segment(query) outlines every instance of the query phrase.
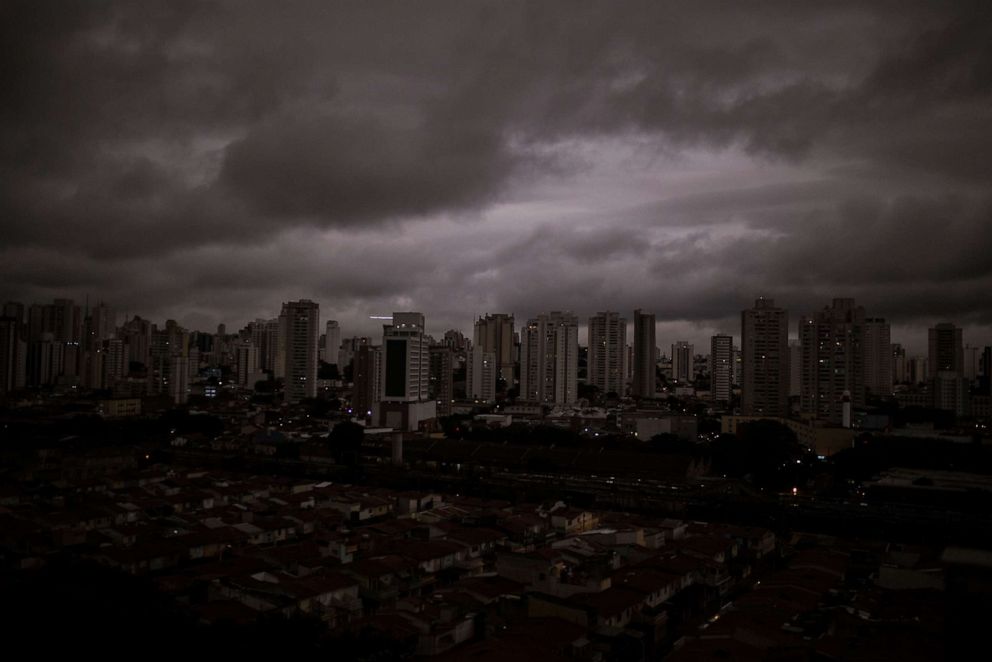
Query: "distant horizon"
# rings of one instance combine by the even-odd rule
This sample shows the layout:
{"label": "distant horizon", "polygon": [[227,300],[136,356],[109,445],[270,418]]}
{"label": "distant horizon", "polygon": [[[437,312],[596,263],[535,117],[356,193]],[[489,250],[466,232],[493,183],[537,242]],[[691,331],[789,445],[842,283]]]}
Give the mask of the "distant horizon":
{"label": "distant horizon", "polygon": [[[414,308],[404,310],[378,311],[382,314],[400,312],[419,312],[424,314],[427,325],[427,334],[440,341],[447,330],[457,330],[471,340],[476,319],[482,316],[502,313],[514,316],[514,331],[519,332],[520,324],[540,314],[558,310],[575,314],[579,323],[579,345],[588,346],[588,318],[600,312],[617,312],[626,320],[628,345],[632,343],[633,323],[633,309],[628,313],[608,308],[600,308],[594,313],[583,315],[556,307],[550,307],[533,315],[519,316],[511,311],[491,311],[475,315],[466,327],[450,325],[439,328],[432,324],[430,311]],[[922,329],[893,324],[886,316],[866,308],[866,318],[880,317],[890,324],[892,344],[899,344],[912,356],[925,356],[928,350],[927,341],[928,329],[937,323],[949,322],[963,330],[964,346],[979,347],[992,346],[992,330],[984,335],[985,340],[974,340],[975,332],[953,320],[941,319]],[[114,315],[116,328],[136,315],[161,327],[169,320],[173,320],[186,330],[214,334],[219,324],[225,324],[227,334],[235,334],[251,322],[260,319],[270,320],[278,317],[280,310],[276,309],[272,315],[256,315],[239,324],[233,324],[223,321],[207,326],[192,325],[174,317],[157,318],[137,312],[124,311],[114,306],[112,302],[98,298],[95,303],[90,299],[90,307],[102,304],[108,306]],[[715,335],[731,335],[735,346],[739,346],[740,337],[739,310],[737,329],[715,329],[706,336],[696,335],[677,336],[667,331],[676,320],[656,320],[656,338],[664,341],[657,345],[666,356],[672,344],[684,340],[693,345],[695,355],[708,355],[710,339]],[[324,334],[327,321],[339,321],[342,339],[355,336],[380,337],[385,320],[369,317],[363,331],[352,332],[342,323],[342,319],[326,313],[318,300],[310,298],[317,303],[320,311],[319,333]],[[798,314],[775,300],[775,305],[786,309],[789,314],[789,341],[798,340],[796,325],[799,319],[829,305],[829,300],[824,306]],[[29,306],[50,304],[54,299],[68,299],[81,308],[85,308],[85,302],[68,296],[56,296],[46,301],[21,301],[8,298],[5,302],[22,303],[25,307],[25,316]],[[918,337],[915,344],[901,341],[898,331],[912,328]],[[651,314],[651,310],[640,308],[644,313]],[[301,300],[309,297],[298,297],[290,300]],[[863,305],[856,299],[856,305]]]}

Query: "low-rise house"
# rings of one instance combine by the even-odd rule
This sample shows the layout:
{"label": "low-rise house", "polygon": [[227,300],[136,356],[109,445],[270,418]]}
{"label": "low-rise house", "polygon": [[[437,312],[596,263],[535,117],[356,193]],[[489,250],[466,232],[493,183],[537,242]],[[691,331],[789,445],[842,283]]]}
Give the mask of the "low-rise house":
{"label": "low-rise house", "polygon": [[560,533],[568,535],[579,533],[593,529],[598,525],[598,515],[589,511],[571,508],[567,507],[551,512],[550,517],[551,524],[554,529]]}

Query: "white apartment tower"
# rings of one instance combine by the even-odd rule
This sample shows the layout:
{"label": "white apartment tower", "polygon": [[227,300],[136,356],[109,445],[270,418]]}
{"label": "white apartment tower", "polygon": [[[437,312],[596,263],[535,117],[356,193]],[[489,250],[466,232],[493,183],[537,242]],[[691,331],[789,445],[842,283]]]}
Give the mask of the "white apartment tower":
{"label": "white apartment tower", "polygon": [[497,363],[495,353],[485,351],[477,346],[469,352],[466,367],[466,385],[467,395],[469,399],[489,404],[495,400],[496,388]]}
{"label": "white apartment tower", "polygon": [[429,400],[429,378],[430,360],[428,340],[424,332],[425,319],[423,313],[409,312],[393,313],[392,325],[384,325],[383,340],[382,382],[383,386],[383,401],[400,402],[423,402]]}
{"label": "white apartment tower", "polygon": [[561,405],[573,404],[578,400],[577,381],[578,357],[578,322],[576,317],[568,312],[553,311],[530,320],[521,332],[521,363],[520,398],[528,401]]}

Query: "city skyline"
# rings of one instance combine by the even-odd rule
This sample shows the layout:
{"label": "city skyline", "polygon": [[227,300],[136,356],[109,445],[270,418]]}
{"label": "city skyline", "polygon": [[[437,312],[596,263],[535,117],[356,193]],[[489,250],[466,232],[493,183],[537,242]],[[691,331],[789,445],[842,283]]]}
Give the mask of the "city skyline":
{"label": "city skyline", "polygon": [[238,326],[290,299],[312,298],[357,335],[375,333],[368,316],[394,310],[427,310],[435,327],[467,330],[477,315],[504,310],[524,321],[552,307],[586,320],[601,309],[654,312],[660,340],[706,346],[710,336],[734,331],[735,317],[758,296],[773,298],[797,317],[846,296],[888,321],[893,338],[919,353],[931,325],[949,319],[983,342],[992,335],[987,293],[992,285],[992,164],[990,160],[989,7],[978,2],[807,6],[775,2],[670,6],[663,3],[518,4],[452,3],[427,12],[407,5],[299,4],[289,11],[259,2],[203,7],[123,3],[39,4],[6,5],[2,22],[10,57],[1,74],[13,102],[0,118],[2,142],[0,299],[26,302],[103,297],[123,310],[192,327]]}
{"label": "city skyline", "polygon": [[[111,302],[101,299],[96,303],[74,300],[68,297],[58,297],[46,301],[6,301],[5,305],[21,307],[22,322],[27,320],[30,306],[49,306],[54,302],[75,305],[79,310],[80,324],[88,309],[92,315],[98,313],[107,318],[103,323],[112,331],[121,330],[136,317],[164,330],[173,321],[186,331],[213,334],[218,327],[188,326],[175,319],[156,319],[139,312],[120,312]],[[892,344],[909,351],[913,356],[925,356],[930,350],[930,339],[933,327],[949,324],[958,326],[964,345],[976,349],[992,343],[992,334],[983,335],[980,330],[961,326],[954,320],[938,320],[920,331],[921,337],[901,338],[892,333]],[[391,314],[370,316],[360,326],[353,328],[342,328],[334,312],[322,311],[317,325],[322,329],[332,323],[336,335],[341,341],[364,337],[373,339],[381,335],[383,321],[391,319]],[[713,337],[726,335],[733,339],[735,349],[742,342],[740,311],[736,311],[738,317],[724,328],[717,329],[709,336],[699,335],[699,342],[692,340],[688,344],[708,348]],[[242,329],[251,329],[261,323],[277,323],[281,313],[270,314],[266,311],[248,319],[242,324],[230,324],[222,321],[216,326],[226,328],[232,336]],[[657,330],[666,328],[665,323],[655,320],[656,349],[661,357],[673,358],[669,347],[687,341],[675,339],[675,335],[665,335]],[[466,328],[444,327],[436,323],[428,323],[425,333],[439,343],[443,343],[445,334],[454,331],[471,338],[473,323]],[[570,310],[562,311],[576,316],[578,344],[583,347],[589,347],[589,321],[602,313],[596,313],[584,318]],[[624,324],[627,347],[633,348],[635,323],[634,318],[623,319],[624,313],[620,311],[621,320]],[[800,321],[793,318],[787,328],[789,342],[798,342],[801,336]],[[786,311],[796,317],[814,313],[828,303],[841,297],[833,297],[806,311],[795,311],[783,306]],[[483,319],[505,317],[512,321],[516,314],[506,311],[479,315],[473,320],[476,325]],[[868,310],[871,315],[885,321],[877,311]],[[706,353],[693,351],[693,356],[705,356]],[[431,313],[428,309],[425,313],[429,321]],[[284,302],[277,306],[277,312],[284,306]],[[326,333],[319,333],[319,338],[324,338]]]}

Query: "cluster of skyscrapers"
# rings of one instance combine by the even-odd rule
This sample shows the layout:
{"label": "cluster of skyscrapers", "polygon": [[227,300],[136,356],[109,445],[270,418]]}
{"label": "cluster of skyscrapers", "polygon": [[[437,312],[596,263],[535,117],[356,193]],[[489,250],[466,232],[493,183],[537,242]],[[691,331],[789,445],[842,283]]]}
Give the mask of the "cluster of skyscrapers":
{"label": "cluster of skyscrapers", "polygon": [[790,416],[790,396],[798,396],[798,412],[800,416],[850,427],[852,412],[864,408],[869,398],[887,398],[893,396],[895,384],[908,382],[924,388],[909,390],[900,396],[904,403],[951,411],[959,415],[967,413],[969,385],[982,376],[984,390],[988,392],[992,348],[984,348],[979,366],[977,348],[972,348],[973,365],[970,371],[965,369],[962,330],[949,323],[941,323],[929,329],[929,360],[919,359],[917,363],[930,366],[907,374],[905,353],[900,345],[891,343],[889,325],[883,318],[867,317],[865,309],[850,298],[835,298],[831,305],[798,320],[798,341],[789,342],[788,313],[769,299],[759,298],[753,308],[742,312],[741,335],[742,359],[741,382],[741,413],[750,416]]}
{"label": "cluster of skyscrapers", "polygon": [[321,362],[333,369],[330,377],[352,382],[352,411],[382,425],[414,429],[424,420],[448,414],[456,397],[454,374],[465,375],[456,396],[481,404],[514,393],[518,401],[551,406],[571,406],[579,403],[582,382],[604,397],[656,398],[662,374],[671,388],[692,390],[700,375],[709,377],[704,395],[724,411],[735,403],[735,384],[740,386],[739,412],[746,416],[798,416],[849,426],[852,411],[863,408],[870,397],[890,398],[897,383],[906,381],[926,386],[909,394],[918,404],[965,413],[970,381],[982,376],[988,388],[992,351],[962,347],[962,330],[948,323],[930,329],[928,358],[907,358],[902,346],[892,344],[887,321],[870,316],[851,299],[842,299],[797,320],[795,339],[790,342],[789,313],[769,299],[759,297],[752,308],[742,311],[739,349],[731,335],[712,335],[708,358],[698,356],[689,341],[674,342],[664,370],[660,369],[655,315],[634,310],[629,344],[627,319],[610,310],[590,316],[583,375],[580,371],[579,318],[570,312],[554,311],[531,318],[517,328],[511,314],[488,314],[476,319],[471,337],[450,329],[439,341],[428,335],[423,313],[398,311],[384,324],[381,340],[368,337],[343,337],[337,320],[326,321],[321,334],[319,304],[309,300],[284,302],[278,318],[254,320],[237,333],[228,334],[222,324],[214,334],[186,330],[170,319],[162,328],[135,315],[119,326],[107,305],[81,306],[67,299],[37,305],[5,304],[0,322],[0,393],[35,387],[103,389],[126,395],[167,394],[177,403],[185,402],[192,382],[207,377],[221,387],[225,378],[248,390],[272,378],[282,380],[284,400],[294,402],[317,397]]}

